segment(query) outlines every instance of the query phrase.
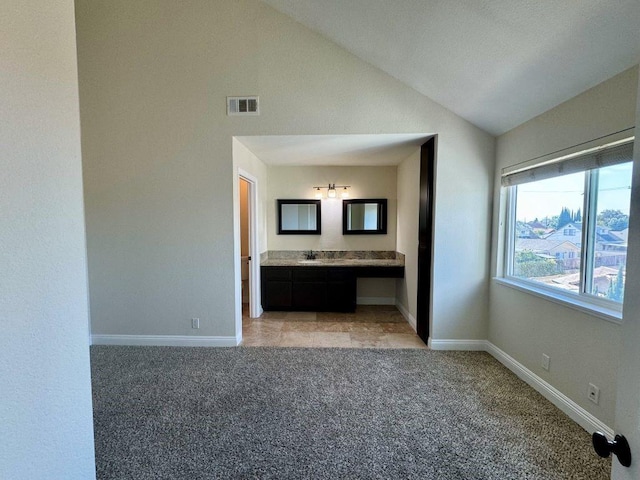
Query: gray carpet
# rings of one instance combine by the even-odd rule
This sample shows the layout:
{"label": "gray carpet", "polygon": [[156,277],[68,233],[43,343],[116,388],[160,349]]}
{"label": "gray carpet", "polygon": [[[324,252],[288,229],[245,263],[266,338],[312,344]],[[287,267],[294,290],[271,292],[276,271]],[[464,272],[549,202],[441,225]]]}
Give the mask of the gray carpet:
{"label": "gray carpet", "polygon": [[609,479],[610,463],[593,454],[588,434],[485,352],[436,352],[419,350],[255,348],[223,348],[115,347],[93,346],[91,352],[98,479],[207,479],[211,478],[332,479],[378,478],[401,479]]}

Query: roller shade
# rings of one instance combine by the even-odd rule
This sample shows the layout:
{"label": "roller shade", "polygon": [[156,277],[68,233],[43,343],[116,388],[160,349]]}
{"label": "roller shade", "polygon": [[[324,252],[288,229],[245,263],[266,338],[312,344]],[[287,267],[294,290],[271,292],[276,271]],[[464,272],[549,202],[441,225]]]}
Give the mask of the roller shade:
{"label": "roller shade", "polygon": [[538,165],[519,170],[503,170],[501,181],[502,186],[511,186],[584,171],[625,163],[633,160],[633,140],[620,144],[594,149],[568,157],[561,158]]}

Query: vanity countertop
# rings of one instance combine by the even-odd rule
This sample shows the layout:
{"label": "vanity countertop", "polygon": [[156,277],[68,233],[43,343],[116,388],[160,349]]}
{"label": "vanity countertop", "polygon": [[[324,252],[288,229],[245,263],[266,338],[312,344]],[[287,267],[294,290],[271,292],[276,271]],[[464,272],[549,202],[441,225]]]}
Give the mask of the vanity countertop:
{"label": "vanity countertop", "polygon": [[404,267],[404,263],[403,259],[348,259],[342,258],[309,260],[297,259],[274,258],[265,260],[261,264],[261,266],[270,267],[276,266],[289,267]]}

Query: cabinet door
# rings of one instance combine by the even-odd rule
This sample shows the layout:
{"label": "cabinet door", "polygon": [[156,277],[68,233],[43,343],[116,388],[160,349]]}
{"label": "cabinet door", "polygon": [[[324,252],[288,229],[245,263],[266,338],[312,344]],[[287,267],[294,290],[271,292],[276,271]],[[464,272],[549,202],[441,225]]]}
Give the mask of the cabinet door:
{"label": "cabinet door", "polygon": [[263,309],[266,310],[289,309],[292,305],[292,283],[289,281],[276,281],[270,280],[263,283]]}
{"label": "cabinet door", "polygon": [[326,281],[318,281],[314,282],[293,282],[293,308],[297,310],[326,310]]}

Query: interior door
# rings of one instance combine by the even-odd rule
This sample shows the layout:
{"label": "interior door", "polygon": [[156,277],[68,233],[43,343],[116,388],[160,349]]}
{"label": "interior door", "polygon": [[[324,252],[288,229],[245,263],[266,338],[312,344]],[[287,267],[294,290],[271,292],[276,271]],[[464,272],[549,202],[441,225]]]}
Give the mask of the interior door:
{"label": "interior door", "polygon": [[418,335],[427,345],[430,333],[429,329],[431,313],[432,271],[433,242],[434,226],[433,228],[435,201],[435,172],[436,150],[436,137],[434,136],[421,146],[420,169],[420,190],[418,264],[417,303],[417,314],[416,323]]}
{"label": "interior door", "polygon": [[631,466],[627,468],[622,466],[617,459],[613,458],[612,479],[619,480],[640,479],[640,296],[637,291],[640,284],[640,140],[638,136],[638,126],[640,126],[640,96],[639,94],[636,121],[636,136],[634,148],[634,161],[630,216],[630,227],[627,256],[627,268],[625,284],[624,315],[623,322],[621,326],[623,342],[618,375],[617,402],[615,426],[616,433],[625,436],[631,449]]}

